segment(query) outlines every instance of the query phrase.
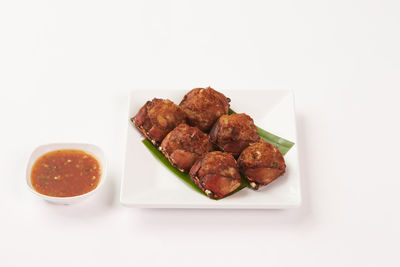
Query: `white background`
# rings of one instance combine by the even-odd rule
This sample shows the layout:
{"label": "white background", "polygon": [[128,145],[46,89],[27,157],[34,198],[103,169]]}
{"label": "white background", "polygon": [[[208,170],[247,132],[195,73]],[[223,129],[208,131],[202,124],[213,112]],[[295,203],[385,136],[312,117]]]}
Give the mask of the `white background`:
{"label": "white background", "polygon": [[[315,266],[399,266],[400,208],[399,140],[400,86],[400,1],[386,1],[218,1],[19,1],[0,1],[0,266]],[[230,89],[293,89],[295,93],[300,163],[303,186],[303,205],[298,209],[269,211],[261,210],[141,210],[122,207],[119,202],[119,193],[124,157],[128,94],[131,89],[188,89],[210,85],[224,92]],[[24,179],[26,162],[32,150],[41,143],[58,142],[90,142],[103,147],[110,163],[107,182],[101,192],[86,202],[73,206],[55,206],[38,199],[27,190]]]}

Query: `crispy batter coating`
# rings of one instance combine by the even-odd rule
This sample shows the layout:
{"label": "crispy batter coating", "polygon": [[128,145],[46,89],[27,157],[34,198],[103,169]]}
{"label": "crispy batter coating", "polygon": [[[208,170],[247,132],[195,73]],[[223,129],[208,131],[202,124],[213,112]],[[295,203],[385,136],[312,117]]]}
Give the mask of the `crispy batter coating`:
{"label": "crispy batter coating", "polygon": [[179,106],[175,104],[171,101],[167,99],[159,99],[155,98],[151,101],[147,101],[146,103],[131,120],[135,125],[138,130],[148,139],[155,145],[159,145],[165,136],[171,131],[178,125],[182,123],[186,122],[186,115]]}
{"label": "crispy batter coating", "polygon": [[221,116],[218,120],[214,125],[210,132],[211,141],[221,150],[230,153],[236,158],[250,143],[258,142],[260,138],[258,134],[257,129],[252,118],[246,114],[242,113],[243,114],[237,114],[225,115]]}
{"label": "crispy batter coating", "polygon": [[201,159],[196,162],[191,169],[190,172],[191,179],[195,182],[197,186],[201,189],[211,198],[217,199],[223,197],[237,189],[241,184],[241,177],[235,160],[231,154],[218,151],[214,151],[208,153]]}
{"label": "crispy batter coating", "polygon": [[248,180],[251,187],[256,190],[261,186],[267,185],[285,172],[286,165],[283,157],[281,153],[278,148],[269,143],[268,143],[263,140],[261,138],[259,142],[250,144],[247,148],[243,150],[238,159],[238,163],[240,171],[245,177]]}
{"label": "crispy batter coating", "polygon": [[212,144],[210,140],[209,135],[202,132],[196,127],[192,127],[188,125],[183,123],[178,126],[167,135],[162,142],[160,148],[161,152],[167,157],[171,164],[183,172],[188,172],[194,163],[206,153],[212,150]]}
{"label": "crispy batter coating", "polygon": [[230,99],[226,97],[221,93],[217,91],[210,87],[205,88],[196,88],[187,93],[184,97],[180,104],[180,105],[188,117],[188,123],[192,126],[197,126],[201,130],[208,133],[212,126],[221,115],[228,114],[229,109],[229,105]]}

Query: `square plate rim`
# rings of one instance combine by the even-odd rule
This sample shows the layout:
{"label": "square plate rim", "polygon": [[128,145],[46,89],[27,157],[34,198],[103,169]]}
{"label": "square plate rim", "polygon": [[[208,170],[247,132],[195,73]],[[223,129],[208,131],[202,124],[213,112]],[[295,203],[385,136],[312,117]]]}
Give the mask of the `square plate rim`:
{"label": "square plate rim", "polygon": [[[127,124],[125,140],[124,160],[124,164],[121,182],[120,193],[120,202],[123,206],[133,208],[156,209],[240,209],[257,209],[261,210],[270,209],[287,209],[299,207],[301,206],[302,200],[301,179],[300,172],[298,174],[298,198],[294,201],[283,204],[277,203],[272,203],[268,204],[262,203],[257,204],[251,203],[252,204],[245,203],[241,204],[235,203],[221,203],[218,201],[212,200],[214,204],[183,203],[155,203],[149,202],[145,203],[136,198],[136,200],[127,202],[124,198],[124,181],[127,179],[126,176],[128,145],[128,134],[132,126],[129,112],[131,109],[133,96],[139,92],[169,92],[176,91],[189,92],[185,89],[132,89],[129,93]],[[295,110],[295,99],[293,90],[289,89],[268,89],[264,90],[250,89],[243,90],[237,89],[223,90],[226,92],[282,92],[289,94],[292,99],[292,113],[294,125],[294,142],[297,143],[297,132]],[[298,170],[299,168],[299,155],[296,147],[294,150]]]}

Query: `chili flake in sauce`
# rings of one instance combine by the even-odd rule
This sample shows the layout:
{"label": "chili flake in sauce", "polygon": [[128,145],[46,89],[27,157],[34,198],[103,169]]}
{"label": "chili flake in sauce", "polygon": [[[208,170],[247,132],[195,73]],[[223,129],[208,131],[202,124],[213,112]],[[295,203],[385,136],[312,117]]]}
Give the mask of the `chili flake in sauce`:
{"label": "chili flake in sauce", "polygon": [[97,159],[87,152],[79,150],[55,150],[47,153],[41,156],[35,163],[32,168],[31,175],[31,182],[34,189],[38,192],[45,195],[57,197],[69,197],[81,195],[94,190],[99,184],[101,173],[101,167]]}

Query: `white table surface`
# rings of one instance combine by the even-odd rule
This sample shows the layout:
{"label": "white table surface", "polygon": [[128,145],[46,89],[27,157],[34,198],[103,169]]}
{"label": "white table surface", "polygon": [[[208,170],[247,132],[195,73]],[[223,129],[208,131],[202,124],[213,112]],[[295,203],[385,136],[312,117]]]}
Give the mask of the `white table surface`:
{"label": "white table surface", "polygon": [[[0,266],[285,266],[399,266],[400,224],[399,124],[400,106],[400,1],[231,1],[227,2],[201,1],[190,3],[186,1],[80,1],[0,1],[0,8]],[[209,85],[224,91],[231,89],[291,89],[295,92],[303,201],[302,207],[289,210],[151,210],[124,208],[118,201],[124,157],[128,94],[131,89],[188,89]],[[102,146],[109,160],[108,180],[100,193],[83,203],[72,206],[55,206],[38,199],[27,190],[24,179],[26,162],[32,150],[38,145],[51,142],[89,142]]]}

